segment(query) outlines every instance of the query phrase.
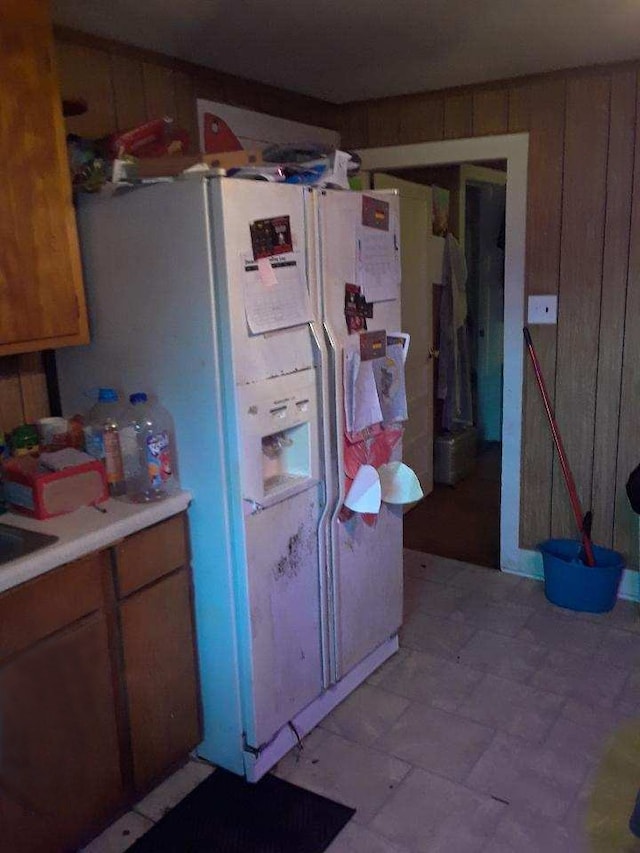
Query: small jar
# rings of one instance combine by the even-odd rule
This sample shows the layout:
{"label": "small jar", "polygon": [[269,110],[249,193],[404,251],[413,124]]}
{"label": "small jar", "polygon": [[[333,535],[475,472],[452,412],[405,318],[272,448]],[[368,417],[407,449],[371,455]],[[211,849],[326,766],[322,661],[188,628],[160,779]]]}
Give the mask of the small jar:
{"label": "small jar", "polygon": [[32,424],[20,426],[13,430],[10,441],[11,450],[13,457],[21,457],[29,455],[36,456],[39,454],[39,440],[37,428]]}

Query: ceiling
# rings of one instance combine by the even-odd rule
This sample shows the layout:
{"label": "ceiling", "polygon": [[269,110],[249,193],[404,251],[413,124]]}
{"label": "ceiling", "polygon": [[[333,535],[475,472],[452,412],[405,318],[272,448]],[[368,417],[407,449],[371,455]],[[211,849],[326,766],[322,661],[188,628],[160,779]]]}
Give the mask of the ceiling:
{"label": "ceiling", "polygon": [[321,98],[337,103],[455,86],[583,65],[640,58],[640,0],[414,0],[182,0],[53,0],[54,18],[57,24],[140,46],[241,76]]}

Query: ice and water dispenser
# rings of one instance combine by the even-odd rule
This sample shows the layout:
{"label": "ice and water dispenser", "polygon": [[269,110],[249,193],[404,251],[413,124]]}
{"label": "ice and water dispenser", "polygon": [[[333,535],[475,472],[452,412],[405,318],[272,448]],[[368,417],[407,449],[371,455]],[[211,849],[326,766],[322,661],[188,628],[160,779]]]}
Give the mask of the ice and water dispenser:
{"label": "ice and water dispenser", "polygon": [[310,369],[294,374],[273,378],[237,388],[242,447],[242,491],[244,500],[260,506],[268,506],[305,489],[319,481],[320,461],[319,457],[317,395],[315,369]]}

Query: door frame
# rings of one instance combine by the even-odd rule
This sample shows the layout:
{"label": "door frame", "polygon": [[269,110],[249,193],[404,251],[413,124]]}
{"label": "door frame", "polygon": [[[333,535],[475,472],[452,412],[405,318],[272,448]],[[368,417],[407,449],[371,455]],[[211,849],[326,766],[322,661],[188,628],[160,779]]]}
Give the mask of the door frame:
{"label": "door frame", "polygon": [[507,160],[504,331],[503,353],[504,365],[500,525],[500,570],[535,577],[542,577],[540,554],[519,546],[520,520],[523,381],[524,353],[522,331],[525,315],[525,251],[529,133],[519,133],[357,150],[365,172],[491,160]]}

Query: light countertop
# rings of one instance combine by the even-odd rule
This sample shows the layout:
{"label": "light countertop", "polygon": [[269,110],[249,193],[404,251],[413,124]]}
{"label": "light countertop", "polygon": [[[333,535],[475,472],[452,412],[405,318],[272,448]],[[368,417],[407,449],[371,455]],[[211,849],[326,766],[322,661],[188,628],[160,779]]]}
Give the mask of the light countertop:
{"label": "light countertop", "polygon": [[25,556],[0,565],[0,593],[61,565],[111,545],[129,535],[187,509],[192,498],[190,492],[179,490],[161,501],[145,504],[137,504],[111,499],[99,505],[107,511],[102,512],[94,507],[83,507],[73,512],[44,521],[39,521],[17,513],[10,512],[0,515],[0,523],[56,536],[58,541]]}

